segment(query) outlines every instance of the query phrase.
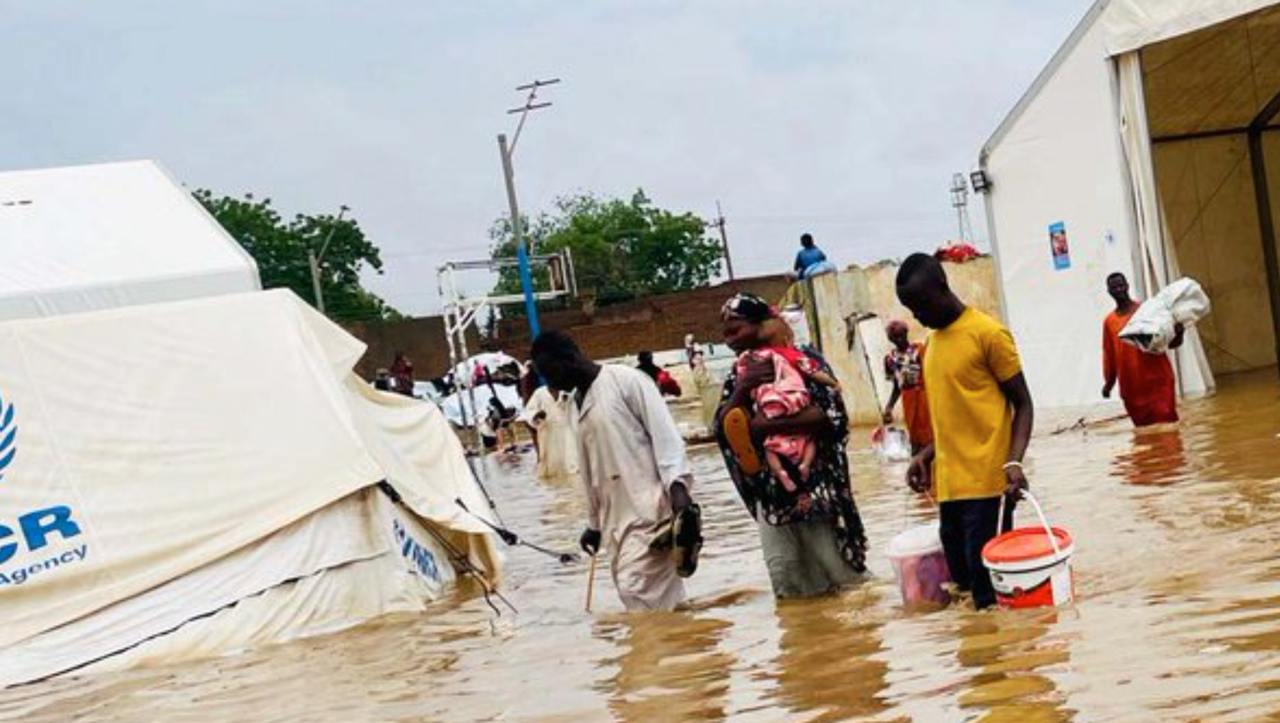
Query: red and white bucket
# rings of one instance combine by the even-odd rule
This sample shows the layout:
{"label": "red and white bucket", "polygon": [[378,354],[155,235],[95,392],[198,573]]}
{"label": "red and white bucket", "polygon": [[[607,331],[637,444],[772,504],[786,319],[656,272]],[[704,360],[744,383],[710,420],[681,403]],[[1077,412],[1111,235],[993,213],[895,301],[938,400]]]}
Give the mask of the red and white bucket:
{"label": "red and white bucket", "polygon": [[[1031,503],[1041,524],[1037,526],[1016,528],[997,536],[983,547],[982,556],[989,571],[999,606],[1006,608],[1050,607],[1070,604],[1074,598],[1074,576],[1070,559],[1074,549],[1074,540],[1067,530],[1049,524],[1039,504],[1028,492],[1024,491],[1022,496]],[[1003,504],[1002,500],[999,526],[1003,524]]]}

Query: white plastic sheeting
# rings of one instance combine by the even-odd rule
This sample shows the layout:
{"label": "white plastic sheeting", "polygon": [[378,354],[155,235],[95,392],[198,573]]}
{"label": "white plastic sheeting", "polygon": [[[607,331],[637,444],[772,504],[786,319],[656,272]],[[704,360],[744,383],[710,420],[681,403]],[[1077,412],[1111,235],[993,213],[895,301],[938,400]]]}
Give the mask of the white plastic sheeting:
{"label": "white plastic sheeting", "polygon": [[183,187],[152,161],[133,162],[0,173],[0,316],[0,320],[46,316],[257,290],[260,286],[256,264]]}
{"label": "white plastic sheeting", "polygon": [[[349,375],[364,346],[285,290],[0,324],[0,423],[15,434],[16,454],[0,468],[0,604],[6,624],[0,632],[0,684],[44,670],[70,668],[120,650],[281,582],[389,553],[387,516],[331,507],[385,478],[403,498],[405,514],[426,520],[492,578],[498,566],[487,531],[452,502],[460,498],[474,510],[486,510],[458,444],[438,410],[428,404],[373,391]],[[291,627],[287,608],[275,622],[297,636],[320,611],[309,608]],[[401,569],[425,563],[411,555]],[[71,644],[44,645],[70,634]],[[432,554],[444,566],[438,546]]]}
{"label": "white plastic sheeting", "polygon": [[[489,413],[491,400],[494,394],[487,385],[477,385],[473,390],[457,391],[444,398],[441,406],[444,414],[450,422],[461,427],[470,427],[478,416],[472,408],[471,395],[474,394],[475,405],[479,410],[478,418],[483,420]],[[519,414],[523,413],[523,405],[518,389],[514,386],[495,384],[493,388],[497,393],[497,398],[503,405]]]}
{"label": "white plastic sheeting", "polygon": [[1191,279],[1183,278],[1174,282],[1149,299],[1143,302],[1118,334],[1119,338],[1145,352],[1156,354],[1164,354],[1176,336],[1177,325],[1181,324],[1188,329],[1209,313],[1211,302],[1198,283]]}

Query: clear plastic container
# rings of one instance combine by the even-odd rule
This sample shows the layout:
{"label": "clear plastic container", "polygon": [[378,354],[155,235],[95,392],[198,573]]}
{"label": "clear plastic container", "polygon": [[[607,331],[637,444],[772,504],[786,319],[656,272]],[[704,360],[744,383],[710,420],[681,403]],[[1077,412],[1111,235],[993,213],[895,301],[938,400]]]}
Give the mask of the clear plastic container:
{"label": "clear plastic container", "polygon": [[907,529],[892,539],[887,550],[905,605],[909,607],[930,604],[947,605],[951,600],[945,586],[951,579],[936,522]]}

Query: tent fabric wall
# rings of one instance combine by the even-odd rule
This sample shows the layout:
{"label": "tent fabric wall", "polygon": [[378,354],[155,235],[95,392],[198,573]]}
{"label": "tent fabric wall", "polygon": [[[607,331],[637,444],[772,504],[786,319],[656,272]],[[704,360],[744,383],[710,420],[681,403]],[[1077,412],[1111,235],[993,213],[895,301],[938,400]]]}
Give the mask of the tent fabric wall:
{"label": "tent fabric wall", "polygon": [[[0,460],[0,602],[7,616],[0,644],[6,650],[184,577],[235,554],[248,555],[269,536],[385,479],[400,492],[409,511],[447,532],[492,579],[498,562],[485,528],[449,503],[461,498],[483,515],[485,507],[446,423],[432,406],[356,388],[349,372],[364,346],[287,291],[272,291],[0,324],[0,426],[16,431],[16,457]],[[270,574],[298,575],[376,553],[381,547],[350,547],[360,537],[329,526],[331,534],[312,534],[296,564],[283,564]],[[208,586],[233,598],[274,582],[238,569],[230,586]]]}
{"label": "tent fabric wall", "polygon": [[[380,480],[383,474],[354,429],[346,402],[302,312],[304,305],[288,292],[261,292],[210,299],[5,323],[0,326],[0,395],[13,410],[18,449],[0,484],[0,532],[12,546],[0,567],[0,602],[7,615],[0,642],[4,646],[90,613],[186,573],[253,542],[338,499]],[[34,537],[20,523],[40,510],[59,510],[68,518],[61,530]],[[83,547],[84,555],[69,564],[47,567],[21,584],[13,582],[17,570],[43,565]],[[346,356],[358,355],[359,343],[346,337]],[[47,511],[35,520],[47,526],[57,518]]]}
{"label": "tent fabric wall", "polygon": [[[390,499],[375,488],[365,488],[273,534],[259,544],[246,547],[188,574],[0,652],[0,686],[26,682],[87,667],[95,672],[216,655],[338,630],[385,613],[421,611],[429,601],[439,598],[456,577],[446,551],[416,516],[397,511]],[[412,539],[415,557],[403,555],[404,540]],[[424,574],[415,562],[429,556],[432,561]]]}
{"label": "tent fabric wall", "polygon": [[[386,554],[359,560],[276,586],[205,618],[194,620],[172,633],[93,664],[84,671],[95,674],[141,666],[165,665],[201,657],[215,657],[317,635],[331,634],[380,616],[398,613],[422,613],[439,594],[423,576],[407,568],[402,557],[393,550]],[[445,551],[436,547],[433,551],[441,564],[440,571],[452,581],[453,570],[445,563]],[[431,537],[423,537],[424,544],[432,545]]]}
{"label": "tent fabric wall", "polygon": [[260,286],[256,264],[188,192],[153,161],[139,161],[86,166],[0,173],[0,295],[0,320],[46,316],[258,290]]}
{"label": "tent fabric wall", "polygon": [[[1134,272],[1143,276],[1144,288],[1155,291],[1182,276],[1176,251],[1172,246],[1162,202],[1157,190],[1143,86],[1140,57],[1134,52],[1117,58],[1117,93],[1120,112],[1120,130],[1134,207],[1135,231],[1132,242],[1138,252],[1141,267]],[[1202,394],[1214,388],[1214,381],[1197,330],[1193,327],[1187,331],[1183,346],[1172,354],[1181,394]]]}
{"label": "tent fabric wall", "polygon": [[[1112,271],[1133,275],[1134,220],[1119,133],[1112,76],[1106,58],[1103,29],[1095,22],[1078,35],[1074,46],[1040,82],[1037,93],[1024,100],[983,152],[983,165],[993,184],[986,198],[1008,325],[1018,343],[1030,388],[1039,407],[1071,407],[1101,402],[1101,322],[1113,306],[1105,292],[1105,277]],[[1056,270],[1050,252],[1049,225],[1064,222],[1070,250],[1071,268]]]}
{"label": "tent fabric wall", "polygon": [[[1213,313],[1198,325],[1212,368],[1221,374],[1275,365],[1275,342],[1268,306],[1268,291],[1265,277],[1260,271],[1264,265],[1246,138],[1241,134],[1157,145],[1155,149],[1156,178],[1169,220],[1171,236],[1184,272],[1202,283],[1213,302]],[[1267,139],[1273,158],[1280,159],[1279,139]]]}
{"label": "tent fabric wall", "polygon": [[[467,462],[462,444],[437,406],[397,394],[379,392],[351,372],[344,379],[344,387],[357,429],[370,453],[381,468],[388,483],[392,485],[410,510],[432,523],[448,542],[468,554],[470,562],[485,574],[488,584],[498,584],[502,558],[494,543],[494,538],[475,515],[496,522]],[[471,513],[464,511],[457,502],[462,502]]]}

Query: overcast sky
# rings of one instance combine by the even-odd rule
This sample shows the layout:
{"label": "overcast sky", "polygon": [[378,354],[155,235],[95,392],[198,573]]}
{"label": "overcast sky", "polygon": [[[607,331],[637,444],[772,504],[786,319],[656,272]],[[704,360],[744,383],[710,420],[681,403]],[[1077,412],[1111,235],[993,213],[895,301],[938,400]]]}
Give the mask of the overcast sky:
{"label": "overcast sky", "polygon": [[[809,230],[837,263],[866,262],[933,248],[956,233],[947,191],[951,172],[970,169],[982,144],[1086,10],[1090,0],[705,1],[562,2],[241,0],[199,1],[0,0],[4,90],[0,97],[0,168],[15,169],[141,158],[157,159],[190,187],[270,196],[286,212],[333,212],[345,202],[383,252],[387,272],[367,284],[404,312],[436,310],[435,269],[442,261],[485,257],[489,224],[506,208],[495,135],[512,127],[504,111],[523,102],[512,87],[538,76],[564,79],[545,95],[556,104],[532,117],[516,154],[517,182],[523,210],[537,213],[556,196],[580,190],[627,196],[639,186],[659,205],[710,217],[721,200],[739,275],[770,273],[789,268],[799,233]],[[972,210],[978,237],[985,235],[980,202]]]}

